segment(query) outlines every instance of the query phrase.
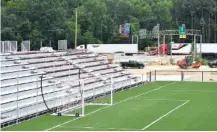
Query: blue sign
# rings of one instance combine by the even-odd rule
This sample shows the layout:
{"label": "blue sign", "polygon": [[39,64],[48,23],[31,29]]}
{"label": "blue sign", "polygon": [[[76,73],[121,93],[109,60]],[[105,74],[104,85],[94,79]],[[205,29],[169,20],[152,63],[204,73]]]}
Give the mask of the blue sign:
{"label": "blue sign", "polygon": [[120,25],[120,29],[119,30],[121,37],[129,37],[130,33],[130,25],[131,24],[128,23]]}
{"label": "blue sign", "polygon": [[130,25],[131,24],[127,23],[124,25],[124,30],[125,28],[124,33],[125,34],[130,34]]}

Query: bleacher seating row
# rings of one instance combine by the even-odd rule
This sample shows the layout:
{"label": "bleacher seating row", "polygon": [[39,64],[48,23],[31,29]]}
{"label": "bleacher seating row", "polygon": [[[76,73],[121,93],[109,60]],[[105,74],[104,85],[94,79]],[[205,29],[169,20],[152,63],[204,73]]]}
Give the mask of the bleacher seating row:
{"label": "bleacher seating row", "polygon": [[[94,53],[81,51],[77,51],[75,52],[59,52],[49,53],[35,52],[13,53],[1,55],[1,120],[1,124],[4,124],[19,118],[20,119],[33,114],[47,110],[44,101],[42,97],[42,93],[41,84],[43,88],[43,95],[45,100],[50,108],[58,107],[67,102],[63,99],[66,95],[66,90],[70,90],[72,94],[77,94],[76,90],[77,91],[80,87],[78,79],[85,79],[84,88],[87,97],[93,95],[93,90],[99,89],[94,94],[101,94],[100,92],[102,88],[109,90],[109,87],[105,88],[105,85],[103,79],[110,79],[112,75],[114,83],[113,88],[118,89],[132,85],[141,82],[138,78],[126,72],[118,66],[108,63],[103,57],[98,55]],[[78,74],[80,70],[80,78]],[[40,83],[42,78],[42,84]]]}

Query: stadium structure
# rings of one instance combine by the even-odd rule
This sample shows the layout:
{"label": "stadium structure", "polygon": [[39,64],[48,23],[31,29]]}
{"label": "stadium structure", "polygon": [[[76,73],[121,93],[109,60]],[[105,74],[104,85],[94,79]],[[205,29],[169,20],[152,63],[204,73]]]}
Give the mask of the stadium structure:
{"label": "stadium structure", "polygon": [[[66,50],[62,51],[45,52],[39,51],[29,51],[5,53],[1,53],[1,127],[6,127],[50,112],[61,115],[62,110],[66,110],[68,108],[80,108],[85,106],[85,102],[90,102],[91,99],[100,97],[102,95],[109,95],[119,90],[133,87],[133,86],[141,84],[144,80],[139,77],[126,72],[117,65],[108,63],[108,62],[104,57],[92,52],[85,50]],[[79,112],[75,112],[76,116],[79,116]],[[81,94],[81,90],[84,94]],[[112,95],[111,100],[112,102]]]}
{"label": "stadium structure", "polygon": [[[168,65],[168,70],[161,70],[162,67],[155,67],[148,69],[134,71],[121,69],[120,65],[115,63],[116,61],[111,62],[111,58],[105,56],[93,50],[85,49],[67,49],[67,43],[58,45],[58,50],[54,50],[50,47],[43,47],[38,51],[30,51],[30,45],[29,41],[22,42],[21,51],[17,52],[18,47],[16,42],[9,42],[5,41],[1,48],[1,103],[1,126],[2,130],[43,130],[47,131],[52,130],[68,130],[138,130],[195,130],[195,124],[202,127],[196,130],[216,130],[215,117],[207,119],[207,115],[210,117],[216,109],[216,82],[217,75],[215,69],[211,70],[200,69],[194,70],[180,70]],[[137,55],[129,57],[130,56],[115,56],[121,60],[130,59],[138,59],[151,61],[159,58],[155,56],[143,56]],[[207,112],[201,118],[201,122],[197,122],[198,117],[202,112]],[[165,127],[165,124],[174,124]],[[180,117],[178,121],[176,117]],[[192,124],[187,127],[188,124]]]}

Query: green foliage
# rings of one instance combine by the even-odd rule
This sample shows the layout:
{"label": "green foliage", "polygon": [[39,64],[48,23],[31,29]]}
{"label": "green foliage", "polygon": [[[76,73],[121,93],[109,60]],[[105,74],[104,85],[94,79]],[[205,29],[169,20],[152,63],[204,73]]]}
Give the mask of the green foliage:
{"label": "green foliage", "polygon": [[196,62],[200,62],[202,66],[203,65],[208,65],[208,60],[202,59],[201,58],[199,54],[196,54],[195,60]]}
{"label": "green foliage", "polygon": [[204,60],[204,58],[201,62],[201,65],[208,65],[208,60]]}
{"label": "green foliage", "polygon": [[[31,40],[32,43],[39,44],[38,41],[42,40],[45,41],[51,41],[56,44],[58,39],[67,39],[71,48],[74,48],[75,22],[75,10],[78,9],[78,44],[93,43],[122,43],[122,40],[119,36],[119,25],[125,23],[131,23],[132,34],[138,34],[139,28],[144,28],[151,30],[158,22],[161,29],[176,29],[180,24],[185,23],[187,28],[191,28],[192,22],[192,18],[194,28],[202,31],[204,42],[216,42],[217,34],[216,22],[217,14],[217,0],[205,0],[207,1],[193,0],[189,1],[183,0],[65,0],[63,1],[57,0],[3,0],[2,2],[1,14],[2,22],[1,24],[2,30],[1,34],[2,40]],[[147,46],[151,46],[155,44],[157,40],[140,40],[139,44],[140,50]],[[130,44],[130,41],[126,42]]]}
{"label": "green foliage", "polygon": [[201,58],[199,54],[196,54],[195,60],[196,62],[201,61]]}
{"label": "green foliage", "polygon": [[85,43],[89,43],[88,44],[96,42],[95,41],[95,39],[93,35],[93,32],[90,32],[88,31],[84,33],[84,37]]}

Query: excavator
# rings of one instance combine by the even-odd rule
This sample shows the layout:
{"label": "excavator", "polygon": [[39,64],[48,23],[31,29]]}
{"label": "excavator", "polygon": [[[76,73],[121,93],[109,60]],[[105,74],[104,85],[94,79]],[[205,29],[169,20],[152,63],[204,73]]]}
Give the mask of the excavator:
{"label": "excavator", "polygon": [[200,68],[201,64],[198,60],[198,62],[194,62],[193,59],[193,57],[191,56],[185,56],[185,58],[181,60],[178,61],[177,64],[181,69],[186,69],[190,67],[193,68]]}

